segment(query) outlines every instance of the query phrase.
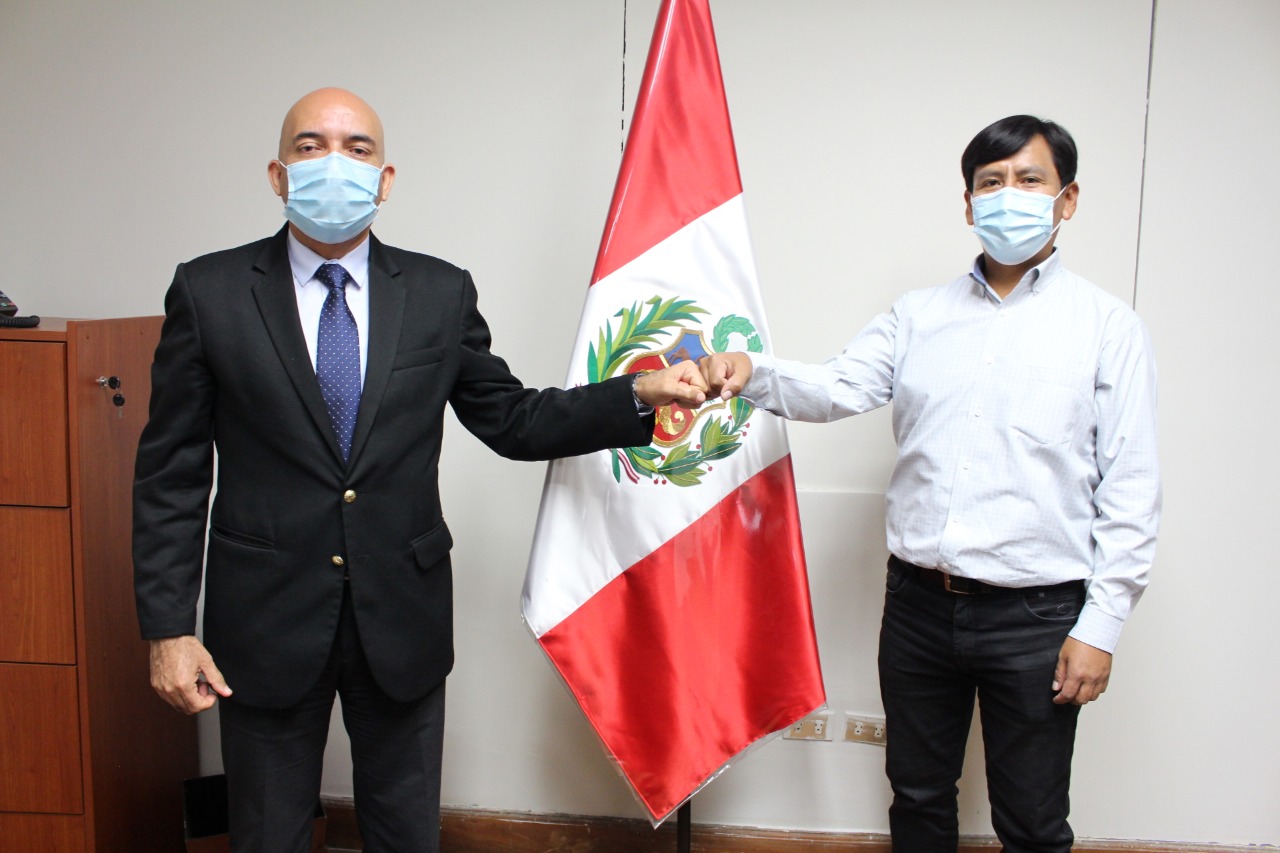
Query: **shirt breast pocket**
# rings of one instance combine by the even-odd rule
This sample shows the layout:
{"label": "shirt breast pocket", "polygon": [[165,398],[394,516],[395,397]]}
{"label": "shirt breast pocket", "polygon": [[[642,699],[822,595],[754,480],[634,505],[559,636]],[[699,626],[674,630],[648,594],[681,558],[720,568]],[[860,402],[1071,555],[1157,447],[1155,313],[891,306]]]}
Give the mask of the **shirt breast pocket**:
{"label": "shirt breast pocket", "polygon": [[1056,445],[1071,441],[1084,419],[1085,410],[1090,406],[1090,399],[1079,390],[1079,385],[1070,381],[1066,376],[1058,376],[1056,371],[1047,371],[1034,377],[1019,391],[1010,416],[1010,428],[1035,443],[1041,445]]}

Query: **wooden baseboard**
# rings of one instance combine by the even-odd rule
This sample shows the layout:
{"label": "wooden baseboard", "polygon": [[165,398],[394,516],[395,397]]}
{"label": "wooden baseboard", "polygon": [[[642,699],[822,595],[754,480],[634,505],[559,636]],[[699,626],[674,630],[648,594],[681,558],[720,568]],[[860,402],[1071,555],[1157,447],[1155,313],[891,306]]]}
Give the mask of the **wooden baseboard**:
{"label": "wooden baseboard", "polygon": [[[655,831],[645,820],[448,808],[442,810],[441,853],[615,853],[672,853],[676,848],[675,819]],[[891,848],[887,834],[827,833],[694,824],[692,835],[693,853],[890,853]],[[1109,840],[1080,840],[1073,849],[1095,853],[1243,853],[1254,848]],[[327,845],[331,851],[362,849],[352,800],[347,799],[325,799],[328,830]],[[964,837],[958,853],[981,853],[1001,848],[995,837]]]}

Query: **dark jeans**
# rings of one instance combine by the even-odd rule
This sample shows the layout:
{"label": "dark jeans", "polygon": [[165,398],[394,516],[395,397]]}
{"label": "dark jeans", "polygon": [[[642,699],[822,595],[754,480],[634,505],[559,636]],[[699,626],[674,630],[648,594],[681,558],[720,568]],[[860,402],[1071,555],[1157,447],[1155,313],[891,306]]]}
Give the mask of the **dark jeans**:
{"label": "dark jeans", "polygon": [[348,601],[344,601],[334,647],[321,679],[299,705],[285,710],[256,709],[232,700],[219,700],[223,760],[228,782],[231,845],[234,853],[305,853],[310,850],[312,816],[320,791],[324,752],[335,695],[341,695],[344,724],[351,741],[357,818],[366,853],[437,853],[439,849],[439,808],[445,689],[443,683],[419,700],[403,704],[387,697],[374,681],[361,647],[356,625]]}
{"label": "dark jeans", "polygon": [[886,769],[894,794],[889,816],[895,853],[955,853],[958,841],[957,788],[976,694],[980,710],[993,826],[1006,852],[1015,853],[1068,853],[1074,837],[1068,824],[1070,771],[1079,707],[1053,704],[1052,682],[1058,654],[1083,605],[1082,585],[1029,592],[958,595],[918,580],[914,568],[891,557],[880,640],[879,673],[888,731]]}

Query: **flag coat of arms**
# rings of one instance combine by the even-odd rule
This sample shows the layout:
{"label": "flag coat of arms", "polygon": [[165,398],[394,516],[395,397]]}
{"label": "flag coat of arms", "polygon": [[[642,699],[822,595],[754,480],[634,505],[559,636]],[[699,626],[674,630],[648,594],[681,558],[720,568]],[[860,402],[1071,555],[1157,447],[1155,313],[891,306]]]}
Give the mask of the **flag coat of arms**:
{"label": "flag coat of arms", "polygon": [[[737,398],[710,401],[696,410],[675,405],[658,409],[653,444],[555,461],[549,466],[523,597],[524,619],[656,826],[747,748],[825,704],[787,438],[781,421]],[[568,387],[730,350],[768,352],[770,345],[747,228],[737,161],[707,0],[665,0],[661,8],[570,365]]]}

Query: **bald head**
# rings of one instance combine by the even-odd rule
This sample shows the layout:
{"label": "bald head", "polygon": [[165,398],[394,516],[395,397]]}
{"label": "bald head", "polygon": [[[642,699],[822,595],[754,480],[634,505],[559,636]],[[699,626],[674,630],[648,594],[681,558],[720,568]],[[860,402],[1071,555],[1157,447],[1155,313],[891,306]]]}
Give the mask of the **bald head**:
{"label": "bald head", "polygon": [[[382,124],[376,112],[363,100],[349,91],[337,88],[322,88],[307,94],[290,108],[282,124],[278,154],[268,165],[268,178],[274,193],[287,203],[289,195],[288,167],[301,161],[321,159],[336,154],[381,170],[375,204],[381,205],[389,196],[395,176],[395,168],[385,162],[385,148]],[[291,223],[292,232],[306,245],[324,257],[337,258],[365,238],[367,230],[339,244],[323,244],[308,236]]]}
{"label": "bald head", "polygon": [[319,157],[338,151],[359,160],[381,166],[385,158],[383,128],[377,113],[363,100],[347,90],[336,88],[322,88],[307,94],[292,106],[286,115],[281,128],[278,156],[285,164],[316,154],[315,144],[321,146]]}

